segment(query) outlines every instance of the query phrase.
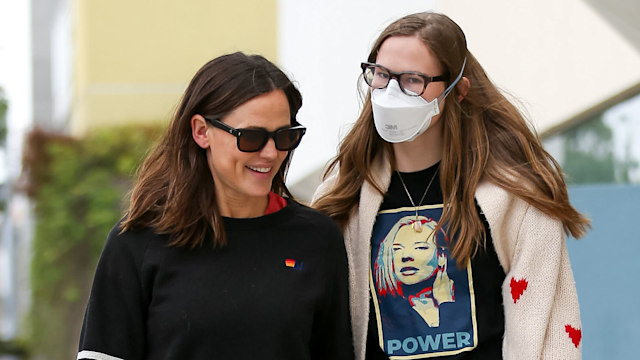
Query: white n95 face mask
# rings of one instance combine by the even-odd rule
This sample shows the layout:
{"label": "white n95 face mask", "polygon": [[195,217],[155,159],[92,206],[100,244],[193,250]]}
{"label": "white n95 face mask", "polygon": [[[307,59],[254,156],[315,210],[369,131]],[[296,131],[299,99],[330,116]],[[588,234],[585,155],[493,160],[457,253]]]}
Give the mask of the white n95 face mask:
{"label": "white n95 face mask", "polygon": [[437,98],[429,102],[420,96],[410,96],[403,93],[400,88],[398,82],[392,78],[386,88],[373,90],[371,96],[374,124],[379,135],[386,141],[392,143],[397,143],[411,141],[424,132],[429,127],[432,117],[440,113]]}
{"label": "white n95 face mask", "polygon": [[433,117],[439,114],[439,98],[443,101],[460,79],[466,63],[466,58],[463,63],[462,68],[458,76],[452,84],[444,90],[442,94],[431,101],[426,101],[422,96],[410,96],[402,92],[396,79],[391,79],[386,87],[382,89],[372,89],[371,98],[374,122],[377,131],[381,138],[388,142],[393,143],[410,142],[427,130],[431,123]]}

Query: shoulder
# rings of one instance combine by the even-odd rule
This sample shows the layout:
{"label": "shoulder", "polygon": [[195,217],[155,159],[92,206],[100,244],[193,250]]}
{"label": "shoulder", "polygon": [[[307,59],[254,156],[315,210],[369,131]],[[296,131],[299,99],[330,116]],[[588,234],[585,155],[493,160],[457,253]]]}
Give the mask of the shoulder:
{"label": "shoulder", "polygon": [[319,198],[326,194],[330,192],[330,191],[334,186],[337,182],[339,175],[340,174],[336,171],[328,177],[322,181],[314,193],[312,197],[311,204],[315,203]]}
{"label": "shoulder", "polygon": [[480,208],[484,214],[492,229],[507,224],[511,224],[520,220],[527,214],[531,215],[530,210],[535,208],[527,202],[501,187],[488,181],[482,181],[478,186],[476,190],[475,197]]}
{"label": "shoulder", "polygon": [[483,180],[479,185],[475,194],[476,199],[480,208],[488,222],[495,249],[501,262],[506,269],[510,268],[513,257],[521,253],[522,249],[534,244],[560,243],[564,240],[562,226],[560,221],[499,186]]}
{"label": "shoulder", "polygon": [[477,201],[480,208],[485,215],[490,225],[496,225],[500,224],[523,221],[525,217],[528,218],[544,218],[550,221],[560,221],[548,215],[539,209],[517,196],[503,188],[497,185],[487,181],[482,181],[478,186],[475,195]]}
{"label": "shoulder", "polygon": [[483,210],[488,209],[501,208],[508,204],[512,199],[511,194],[501,187],[497,185],[485,180],[480,182],[476,190],[475,196],[477,201],[479,205]]}
{"label": "shoulder", "polygon": [[347,272],[347,255],[343,235],[341,230],[334,220],[323,213],[317,210],[301,204],[294,205],[295,215],[292,222],[289,225],[287,232],[294,235],[295,247],[301,248],[307,254],[312,254],[312,257],[322,262],[332,272]]}
{"label": "shoulder", "polygon": [[296,242],[303,242],[308,249],[319,253],[326,254],[330,257],[336,256],[344,251],[344,242],[342,232],[334,220],[318,210],[314,209],[302,204],[292,202],[289,204],[294,215],[289,218],[286,222],[282,224],[287,229],[281,228],[285,232],[292,235]]}
{"label": "shoulder", "polygon": [[323,233],[330,233],[341,234],[341,231],[335,221],[325,214],[317,210],[303,204],[292,202],[290,205],[295,215],[294,219],[302,225],[303,224],[313,230]]}
{"label": "shoulder", "polygon": [[151,228],[133,229],[122,231],[122,220],[115,224],[109,233],[103,251],[102,257],[111,256],[119,257],[124,256],[133,258],[139,261],[143,258],[149,247],[164,247],[168,241],[168,235],[162,235],[157,233]]}
{"label": "shoulder", "polygon": [[[321,197],[331,192],[339,182],[341,186],[345,180],[359,181],[362,186],[361,191],[367,193],[368,191],[377,192],[376,189],[387,189],[389,185],[392,171],[390,155],[386,149],[382,149],[379,153],[375,155],[371,163],[368,171],[370,178],[361,173],[359,177],[346,179],[342,178],[344,174],[339,173],[340,163],[335,166],[333,170],[321,183],[316,190],[312,198],[311,204],[313,204]],[[367,179],[373,180],[375,184],[369,183]]]}

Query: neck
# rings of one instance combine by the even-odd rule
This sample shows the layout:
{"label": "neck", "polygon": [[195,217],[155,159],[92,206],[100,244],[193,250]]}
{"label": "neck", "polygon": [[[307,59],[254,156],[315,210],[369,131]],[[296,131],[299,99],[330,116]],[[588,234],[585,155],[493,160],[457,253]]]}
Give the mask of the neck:
{"label": "neck", "polygon": [[[395,143],[392,145],[395,157],[396,169],[401,172],[416,172],[427,168],[437,163],[442,157],[442,141],[441,132],[438,126],[435,126],[430,128],[411,142]],[[439,123],[434,125],[441,125]]]}
{"label": "neck", "polygon": [[217,203],[220,213],[223,217],[236,218],[256,218],[264,215],[268,202],[268,196],[263,196],[263,197],[248,199],[235,199],[229,198],[222,200],[218,199]]}

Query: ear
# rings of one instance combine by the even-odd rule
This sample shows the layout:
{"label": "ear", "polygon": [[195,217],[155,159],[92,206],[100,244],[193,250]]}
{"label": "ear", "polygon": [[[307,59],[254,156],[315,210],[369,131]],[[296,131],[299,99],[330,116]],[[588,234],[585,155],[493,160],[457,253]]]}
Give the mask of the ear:
{"label": "ear", "polygon": [[207,121],[201,115],[197,114],[192,117],[190,121],[192,132],[192,136],[197,145],[204,149],[206,149],[210,147],[208,132],[209,129]]}
{"label": "ear", "polygon": [[458,97],[458,102],[462,101],[467,94],[470,88],[470,82],[468,78],[464,77],[462,77],[456,86],[457,89],[460,95]]}

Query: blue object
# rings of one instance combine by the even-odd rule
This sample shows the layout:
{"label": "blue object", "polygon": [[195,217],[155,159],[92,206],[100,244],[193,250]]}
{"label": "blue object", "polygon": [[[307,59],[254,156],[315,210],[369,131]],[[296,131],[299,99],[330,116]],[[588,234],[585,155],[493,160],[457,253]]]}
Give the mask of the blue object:
{"label": "blue object", "polygon": [[585,238],[578,240],[571,238],[567,240],[569,254],[574,274],[581,309],[583,342],[583,360],[639,359],[636,343],[640,336],[640,185],[575,185],[568,188],[573,205],[592,220],[592,229]]}

